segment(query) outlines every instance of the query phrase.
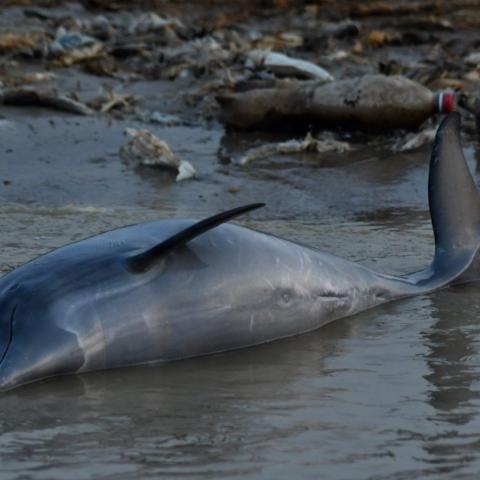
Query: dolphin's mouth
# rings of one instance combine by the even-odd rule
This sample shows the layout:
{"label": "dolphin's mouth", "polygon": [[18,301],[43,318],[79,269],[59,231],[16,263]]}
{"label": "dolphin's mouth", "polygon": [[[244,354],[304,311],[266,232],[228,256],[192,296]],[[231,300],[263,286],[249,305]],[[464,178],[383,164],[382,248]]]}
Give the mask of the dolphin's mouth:
{"label": "dolphin's mouth", "polygon": [[5,329],[0,332],[0,366],[1,366],[6,356],[10,346],[13,340],[13,326],[14,318],[17,307],[16,304],[12,309],[10,316]]}

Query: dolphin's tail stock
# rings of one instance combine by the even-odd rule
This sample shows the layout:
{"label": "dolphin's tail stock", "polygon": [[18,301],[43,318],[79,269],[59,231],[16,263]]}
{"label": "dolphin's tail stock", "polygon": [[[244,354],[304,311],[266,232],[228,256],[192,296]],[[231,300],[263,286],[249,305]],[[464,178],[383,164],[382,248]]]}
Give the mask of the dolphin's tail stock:
{"label": "dolphin's tail stock", "polygon": [[480,197],[464,157],[460,141],[460,114],[451,112],[442,122],[437,132],[431,155],[428,187],[430,212],[435,241],[435,252],[433,262],[427,269],[396,279],[400,288],[399,295],[407,295],[428,292],[452,283],[463,283],[480,277],[480,255],[476,255],[480,246]]}

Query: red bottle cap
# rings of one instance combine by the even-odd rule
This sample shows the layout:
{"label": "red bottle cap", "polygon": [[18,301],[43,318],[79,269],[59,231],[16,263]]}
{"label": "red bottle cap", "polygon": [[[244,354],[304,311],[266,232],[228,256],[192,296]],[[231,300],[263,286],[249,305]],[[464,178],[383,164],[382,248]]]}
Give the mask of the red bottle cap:
{"label": "red bottle cap", "polygon": [[446,91],[438,93],[438,111],[441,113],[448,113],[453,111],[455,107],[455,95],[453,91]]}

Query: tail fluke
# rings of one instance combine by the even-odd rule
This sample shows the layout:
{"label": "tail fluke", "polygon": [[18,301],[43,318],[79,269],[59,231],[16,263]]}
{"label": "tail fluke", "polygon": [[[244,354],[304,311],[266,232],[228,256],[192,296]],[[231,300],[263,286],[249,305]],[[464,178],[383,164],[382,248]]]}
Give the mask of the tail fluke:
{"label": "tail fluke", "polygon": [[443,121],[438,129],[431,153],[429,180],[429,203],[435,242],[435,253],[433,262],[427,269],[401,278],[407,291],[412,287],[412,293],[427,292],[454,282],[462,282],[466,280],[475,264],[474,260],[480,245],[480,198],[464,157],[460,141],[460,114],[451,112]]}
{"label": "tail fluke", "polygon": [[430,210],[435,239],[435,263],[441,265],[450,261],[450,256],[459,250],[477,251],[480,241],[480,198],[464,157],[460,140],[460,114],[452,113],[443,121],[438,130],[433,147],[430,166],[429,183],[429,198]]}

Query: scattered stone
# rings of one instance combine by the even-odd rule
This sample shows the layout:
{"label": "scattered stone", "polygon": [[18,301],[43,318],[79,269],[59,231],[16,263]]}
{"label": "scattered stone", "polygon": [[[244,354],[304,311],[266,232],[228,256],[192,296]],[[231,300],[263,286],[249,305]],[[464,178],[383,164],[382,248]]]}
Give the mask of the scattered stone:
{"label": "scattered stone", "polygon": [[153,166],[161,166],[175,169],[179,172],[176,178],[177,182],[187,179],[192,178],[196,175],[196,171],[190,162],[180,159],[177,155],[173,153],[166,141],[160,139],[147,130],[138,130],[127,128],[125,133],[131,138],[129,142],[120,148],[120,157],[127,162],[132,162],[138,165]]}
{"label": "scattered stone", "polygon": [[480,64],[480,52],[473,52],[464,57],[464,62],[468,65],[472,66],[476,66]]}

